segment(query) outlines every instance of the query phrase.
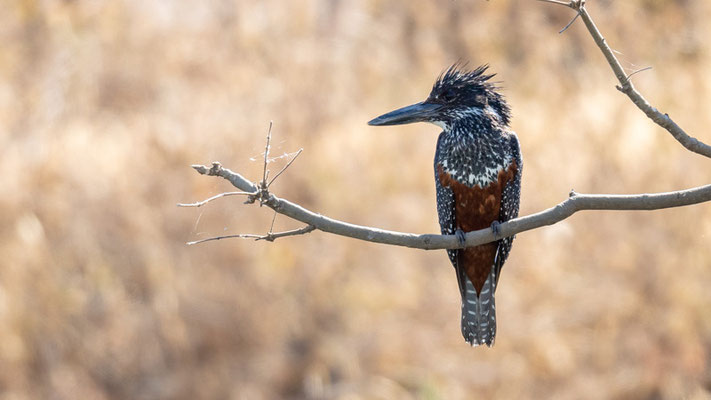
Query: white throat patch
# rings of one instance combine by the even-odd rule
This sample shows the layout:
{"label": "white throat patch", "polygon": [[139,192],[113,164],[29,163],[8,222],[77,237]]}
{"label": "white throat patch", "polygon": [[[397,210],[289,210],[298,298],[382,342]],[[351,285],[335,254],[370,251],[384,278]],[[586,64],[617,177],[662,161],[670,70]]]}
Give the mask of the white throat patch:
{"label": "white throat patch", "polygon": [[441,121],[431,121],[431,123],[437,126],[446,131],[450,127],[445,122]]}

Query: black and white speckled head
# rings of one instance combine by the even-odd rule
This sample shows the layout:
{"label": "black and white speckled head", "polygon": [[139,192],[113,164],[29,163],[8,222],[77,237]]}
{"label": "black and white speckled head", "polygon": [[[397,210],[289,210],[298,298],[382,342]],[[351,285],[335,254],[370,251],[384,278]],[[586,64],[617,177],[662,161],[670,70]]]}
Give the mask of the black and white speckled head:
{"label": "black and white speckled head", "polygon": [[496,85],[490,81],[496,74],[486,74],[489,65],[484,65],[472,70],[466,70],[466,65],[454,64],[443,73],[436,81],[426,102],[441,104],[442,108],[438,112],[439,116],[444,119],[443,124],[447,125],[453,121],[465,117],[470,113],[485,114],[497,118],[499,123],[503,125],[508,125],[510,118],[510,109],[502,95],[498,93]]}
{"label": "black and white speckled head", "polygon": [[370,121],[368,125],[394,125],[418,122],[429,122],[437,125],[446,130],[460,120],[475,119],[479,120],[488,119],[493,124],[508,126],[510,118],[510,109],[502,95],[496,91],[497,86],[489,80],[496,74],[486,74],[489,65],[484,65],[472,70],[468,70],[465,65],[457,63],[448,68],[436,81],[428,97],[425,101],[393,111],[378,117]]}

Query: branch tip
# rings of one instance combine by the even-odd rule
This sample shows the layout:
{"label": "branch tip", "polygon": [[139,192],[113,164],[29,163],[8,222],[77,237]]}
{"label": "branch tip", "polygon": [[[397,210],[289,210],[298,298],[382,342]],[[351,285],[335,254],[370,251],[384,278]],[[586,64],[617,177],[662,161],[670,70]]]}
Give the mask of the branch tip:
{"label": "branch tip", "polygon": [[191,165],[191,168],[195,169],[199,174],[204,175],[208,174],[209,170],[206,166],[201,165],[197,164],[193,164],[195,165]]}
{"label": "branch tip", "polygon": [[543,2],[560,5],[572,8],[574,8],[573,4],[574,2],[575,1],[564,2],[566,1],[554,0],[539,0],[537,1]]}
{"label": "branch tip", "polygon": [[573,18],[563,29],[558,32],[560,34],[564,33],[577,19],[580,15],[580,12],[578,12]]}
{"label": "branch tip", "polygon": [[191,203],[178,203],[177,206],[180,207],[200,207],[214,200],[224,197],[239,195],[244,195],[251,196],[255,194],[253,193],[239,191],[241,192],[227,192],[221,193],[211,197],[199,202]]}
{"label": "branch tip", "polygon": [[641,68],[637,70],[634,71],[628,75],[627,76],[625,80],[626,83],[630,81],[630,79],[632,76],[641,72],[647,71],[652,69],[654,67],[650,66],[646,66],[648,67]]}
{"label": "branch tip", "polygon": [[211,167],[208,173],[208,175],[213,176],[219,176],[220,172],[221,172],[222,168],[221,164],[218,162],[213,162]]}
{"label": "branch tip", "polygon": [[302,152],[304,148],[300,148],[296,153],[293,158],[289,161],[287,163],[270,181],[266,186],[267,188],[271,186],[274,181],[291,165]]}

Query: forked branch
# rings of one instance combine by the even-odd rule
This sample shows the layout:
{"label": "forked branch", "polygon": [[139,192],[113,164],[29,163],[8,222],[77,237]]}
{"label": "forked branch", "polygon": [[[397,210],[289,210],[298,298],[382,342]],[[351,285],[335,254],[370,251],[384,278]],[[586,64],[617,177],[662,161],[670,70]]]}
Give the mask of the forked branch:
{"label": "forked branch", "polygon": [[544,2],[566,6],[576,11],[582,20],[593,39],[602,52],[615,75],[619,83],[617,89],[628,96],[635,105],[649,118],[655,123],[666,130],[680,143],[688,150],[707,157],[711,158],[711,147],[686,133],[682,128],[665,113],[661,112],[650,104],[635,87],[629,78],[640,70],[627,75],[621,64],[595,24],[585,6],[585,0],[560,1],[556,0],[537,0]]}

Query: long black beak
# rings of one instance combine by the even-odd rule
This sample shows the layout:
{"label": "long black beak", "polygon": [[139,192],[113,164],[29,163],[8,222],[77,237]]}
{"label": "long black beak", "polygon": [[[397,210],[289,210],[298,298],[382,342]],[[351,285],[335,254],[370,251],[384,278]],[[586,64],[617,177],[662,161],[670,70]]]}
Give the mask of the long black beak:
{"label": "long black beak", "polygon": [[431,121],[435,117],[437,112],[442,106],[438,104],[423,102],[404,107],[380,116],[368,122],[368,125],[374,126],[395,125],[426,121]]}

